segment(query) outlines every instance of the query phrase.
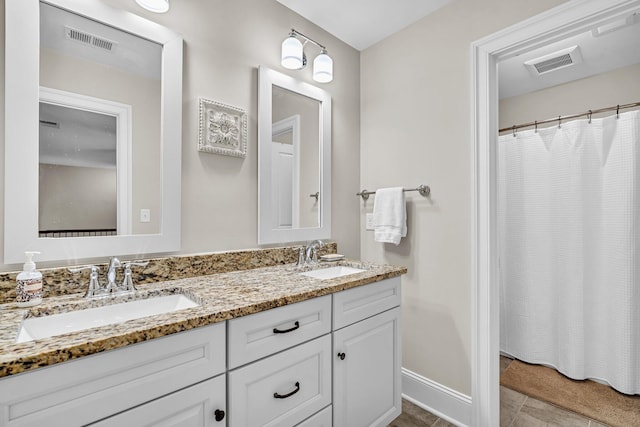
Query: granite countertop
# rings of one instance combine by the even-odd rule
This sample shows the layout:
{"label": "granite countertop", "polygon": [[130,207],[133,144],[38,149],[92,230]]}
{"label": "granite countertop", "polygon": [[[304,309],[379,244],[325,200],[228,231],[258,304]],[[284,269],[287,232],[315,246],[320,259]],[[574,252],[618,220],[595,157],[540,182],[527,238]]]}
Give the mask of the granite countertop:
{"label": "granite countertop", "polygon": [[[301,269],[291,264],[167,281],[138,285],[138,295],[89,301],[78,294],[45,298],[40,305],[28,308],[19,308],[14,304],[0,304],[0,377],[16,374],[53,364],[186,330],[235,318],[329,294],[405,274],[407,268],[348,261],[321,263],[317,268],[343,265],[366,269],[362,272],[327,280],[321,280],[300,275]],[[22,343],[15,342],[23,318],[35,317],[172,293],[182,293],[200,304],[196,307],[76,332]]]}

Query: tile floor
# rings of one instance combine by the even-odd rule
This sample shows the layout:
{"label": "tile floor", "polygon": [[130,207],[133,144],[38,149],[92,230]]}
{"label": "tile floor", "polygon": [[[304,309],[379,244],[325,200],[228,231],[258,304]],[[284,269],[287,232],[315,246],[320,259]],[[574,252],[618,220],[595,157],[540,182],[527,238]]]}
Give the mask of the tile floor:
{"label": "tile floor", "polygon": [[[606,427],[605,425],[572,412],[546,403],[501,386],[500,391],[500,401],[501,405],[500,422],[500,427],[541,427],[545,426],[580,427]],[[429,427],[446,427],[454,425],[418,407],[407,401],[403,400],[403,413],[387,427],[408,427],[412,426]],[[500,364],[501,372],[507,367],[511,360],[501,356]]]}

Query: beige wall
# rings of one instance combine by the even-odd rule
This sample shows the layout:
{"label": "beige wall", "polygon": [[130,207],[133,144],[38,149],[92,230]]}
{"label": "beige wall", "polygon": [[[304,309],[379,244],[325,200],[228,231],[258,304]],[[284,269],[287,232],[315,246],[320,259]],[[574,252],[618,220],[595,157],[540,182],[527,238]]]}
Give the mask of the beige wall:
{"label": "beige wall", "polygon": [[[369,189],[393,186],[415,187],[419,184],[431,185],[432,197],[426,200],[415,193],[408,193],[408,233],[399,246],[375,243],[371,232],[361,232],[362,259],[407,266],[409,272],[403,279],[403,367],[436,382],[468,395],[471,391],[471,320],[472,308],[470,280],[472,142],[470,123],[470,44],[476,40],[560,4],[563,0],[454,0],[454,2],[361,53],[361,185]],[[372,211],[372,199],[365,205],[361,203],[361,229],[364,229],[364,213]]]}
{"label": "beige wall", "polygon": [[[636,64],[602,74],[534,92],[501,100],[499,106],[499,127],[502,128],[537,120],[542,120],[563,115],[568,115],[617,105],[637,102],[640,98],[640,64]],[[609,112],[600,114],[599,116],[613,114]],[[593,115],[594,119],[599,115]]]}
{"label": "beige wall", "polygon": [[[257,66],[264,65],[317,86],[311,77],[311,66],[302,71],[288,71],[280,66],[280,45],[292,27],[325,44],[334,60],[335,81],[320,86],[331,92],[333,104],[332,154],[333,174],[333,223],[332,234],[341,251],[354,259],[360,257],[358,201],[354,194],[359,186],[359,142],[360,138],[359,93],[360,66],[358,52],[273,0],[196,0],[171,2],[171,10],[164,14],[155,14],[144,11],[131,0],[103,0],[107,3],[143,16],[181,33],[184,39],[182,173],[182,249],[179,253],[193,253],[240,249],[257,247]],[[245,159],[198,152],[198,96],[246,109],[248,113],[248,153]],[[0,112],[4,118],[4,88],[0,85]],[[1,265],[3,271],[19,269],[21,265]],[[4,27],[4,1],[2,3],[0,24]],[[307,55],[316,56],[312,46],[307,46]],[[0,78],[4,79],[4,67],[0,65]],[[4,123],[0,132],[3,147]]]}
{"label": "beige wall", "polygon": [[116,198],[116,168],[95,168],[40,164],[39,197],[39,230],[108,229],[116,229],[117,225]]}

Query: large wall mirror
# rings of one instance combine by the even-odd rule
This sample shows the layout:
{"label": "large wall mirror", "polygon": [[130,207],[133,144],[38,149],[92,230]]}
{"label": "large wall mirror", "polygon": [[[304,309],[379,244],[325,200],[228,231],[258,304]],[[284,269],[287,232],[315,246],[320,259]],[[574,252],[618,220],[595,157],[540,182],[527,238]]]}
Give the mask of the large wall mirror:
{"label": "large wall mirror", "polygon": [[331,237],[331,97],[326,91],[265,67],[259,67],[259,80],[258,140],[259,148],[259,244],[283,243]]}
{"label": "large wall mirror", "polygon": [[39,250],[39,260],[72,260],[105,256],[172,252],[180,249],[180,209],[182,37],[167,28],[125,11],[113,8],[97,0],[6,0],[6,73],[5,194],[4,261],[8,264],[22,261],[24,250]]}

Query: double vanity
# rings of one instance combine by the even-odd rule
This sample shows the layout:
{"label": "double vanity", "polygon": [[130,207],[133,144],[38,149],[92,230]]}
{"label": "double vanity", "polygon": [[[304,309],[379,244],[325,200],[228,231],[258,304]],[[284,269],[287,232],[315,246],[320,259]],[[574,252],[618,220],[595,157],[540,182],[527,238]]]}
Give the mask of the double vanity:
{"label": "double vanity", "polygon": [[[296,266],[294,247],[153,259],[120,277],[112,273],[118,262],[83,272],[61,268],[44,271],[44,303],[28,309],[15,307],[15,274],[0,272],[0,426],[131,426],[148,425],[199,426],[385,426],[400,414],[400,277],[406,268],[342,261]],[[193,33],[186,41],[174,30],[98,0],[6,0],[5,111],[4,266],[20,264],[24,250],[42,251],[36,261],[67,263],[116,255],[131,257],[192,252],[181,244],[182,140],[183,94],[183,45],[191,46],[189,58],[197,57]],[[331,238],[331,92],[279,72],[256,64],[258,111],[258,246]],[[92,112],[116,122],[116,140],[96,147],[95,138],[63,135],[65,117],[52,120],[58,106],[73,112]],[[91,57],[71,55],[65,47],[88,38],[117,43],[117,53],[148,43],[156,45],[125,56],[150,66],[142,77],[110,51],[93,60],[94,46],[88,46]],[[72,146],[73,157],[56,151],[45,157],[41,135],[88,143],[86,147]],[[212,163],[203,159],[195,180],[210,193]],[[63,198],[87,193],[69,186],[82,183],[99,202]],[[138,290],[128,295],[103,297],[120,284],[129,291],[135,282]],[[221,185],[220,195],[245,184],[234,176]],[[85,77],[113,75],[117,69],[122,85]],[[210,87],[185,80],[205,98]],[[96,281],[99,268],[110,275],[106,287]],[[60,193],[44,185],[60,181]],[[109,186],[100,179],[109,171]],[[234,216],[234,208],[220,213]],[[108,153],[107,160],[93,153]],[[98,206],[97,213],[83,209]],[[103,298],[84,298],[85,293]]]}
{"label": "double vanity", "polygon": [[405,268],[342,261],[301,267],[285,264],[138,285],[137,295],[89,300],[77,294],[46,297],[42,305],[24,310],[9,304],[0,305],[0,424],[4,426],[79,425],[119,426],[123,425],[256,426],[385,426],[400,413],[400,276],[406,272]]}

